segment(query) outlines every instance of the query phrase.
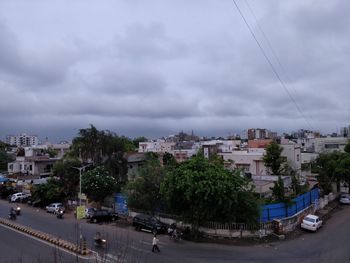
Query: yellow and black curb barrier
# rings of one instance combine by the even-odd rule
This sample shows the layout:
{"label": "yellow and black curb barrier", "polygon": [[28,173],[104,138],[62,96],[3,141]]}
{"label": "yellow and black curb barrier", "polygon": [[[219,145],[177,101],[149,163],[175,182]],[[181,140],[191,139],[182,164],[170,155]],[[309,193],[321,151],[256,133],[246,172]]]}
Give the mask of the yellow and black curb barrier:
{"label": "yellow and black curb barrier", "polygon": [[82,240],[80,245],[77,245],[68,241],[59,238],[49,234],[33,229],[3,218],[0,218],[0,224],[7,226],[22,232],[40,239],[57,246],[78,254],[83,255],[87,255],[91,253],[91,252],[87,247],[86,241]]}

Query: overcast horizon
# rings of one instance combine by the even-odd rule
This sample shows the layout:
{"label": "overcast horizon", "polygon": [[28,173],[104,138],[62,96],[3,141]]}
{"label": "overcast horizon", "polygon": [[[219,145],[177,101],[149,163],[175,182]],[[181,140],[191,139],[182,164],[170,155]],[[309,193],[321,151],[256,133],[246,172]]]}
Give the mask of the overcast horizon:
{"label": "overcast horizon", "polygon": [[[251,128],[264,128],[281,133],[303,129],[319,131],[323,134],[337,132],[340,127],[349,126],[350,90],[348,86],[350,49],[350,15],[350,1],[342,0],[324,1],[235,0],[263,51],[259,47],[233,1],[200,0],[108,0],[96,2],[91,0],[31,1],[12,0],[0,2],[0,138],[4,139],[8,134],[36,134],[41,139],[47,137],[53,142],[73,139],[78,133],[79,129],[88,128],[91,123],[99,130],[107,130],[132,138],[143,136],[153,139],[184,131],[202,136],[227,136]],[[263,52],[273,65],[273,70],[264,56]]]}

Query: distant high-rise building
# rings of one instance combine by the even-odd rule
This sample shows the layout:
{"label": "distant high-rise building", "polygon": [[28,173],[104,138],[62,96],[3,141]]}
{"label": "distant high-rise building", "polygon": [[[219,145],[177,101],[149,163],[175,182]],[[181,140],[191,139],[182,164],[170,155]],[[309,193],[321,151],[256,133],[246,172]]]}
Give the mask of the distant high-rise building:
{"label": "distant high-rise building", "polygon": [[277,137],[277,133],[266,130],[268,129],[256,128],[250,128],[252,129],[248,129],[247,132],[248,140],[261,139],[273,139]]}
{"label": "distant high-rise building", "polygon": [[11,145],[15,145],[19,147],[22,146],[24,147],[29,146],[35,146],[39,144],[38,137],[35,135],[28,135],[24,133],[23,133],[19,135],[7,135],[6,138],[6,143]]}
{"label": "distant high-rise building", "polygon": [[342,137],[350,137],[349,131],[350,127],[350,126],[348,127],[341,127],[340,130],[339,135]]}

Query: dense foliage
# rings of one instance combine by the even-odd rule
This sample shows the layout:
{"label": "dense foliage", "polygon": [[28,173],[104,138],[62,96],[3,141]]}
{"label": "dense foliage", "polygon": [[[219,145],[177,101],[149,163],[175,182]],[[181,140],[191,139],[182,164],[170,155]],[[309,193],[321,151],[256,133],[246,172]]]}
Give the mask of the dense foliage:
{"label": "dense foliage", "polygon": [[82,177],[82,192],[86,194],[89,199],[99,203],[103,201],[105,197],[109,196],[116,191],[117,182],[115,178],[109,174],[109,173],[103,166],[99,166],[95,168],[84,173]]}
{"label": "dense foliage", "polygon": [[0,172],[3,171],[7,171],[8,167],[7,168],[8,163],[14,160],[12,157],[7,154],[6,149],[7,145],[1,141],[0,142]]}
{"label": "dense foliage", "polygon": [[319,186],[325,193],[332,191],[332,183],[336,184],[339,191],[340,183],[346,183],[349,187],[350,183],[350,143],[348,143],[345,148],[345,152],[336,151],[328,153],[320,154],[318,158],[314,162],[312,165],[312,171],[319,174],[318,178]]}
{"label": "dense foliage", "polygon": [[195,226],[199,226],[204,221],[237,222],[256,223],[259,216],[259,209],[251,187],[248,180],[240,176],[238,171],[230,171],[224,168],[223,163],[217,160],[209,161],[201,155],[196,156],[180,164],[175,168],[168,172],[161,186],[161,193],[167,204],[169,209],[180,216],[186,221],[191,223]]}
{"label": "dense foliage", "polygon": [[280,175],[283,169],[285,162],[285,157],[284,159],[281,155],[283,149],[277,142],[273,141],[266,148],[266,152],[264,155],[263,159],[266,169],[267,167],[267,172],[273,175]]}
{"label": "dense foliage", "polygon": [[90,128],[80,129],[78,136],[74,139],[69,156],[81,159],[83,163],[90,163],[96,166],[103,166],[108,170],[110,175],[116,178],[119,183],[125,183],[127,180],[127,162],[124,157],[125,152],[135,149],[133,142],[129,139],[123,136],[117,136],[116,134],[109,131],[98,131],[92,124]]}
{"label": "dense foliage", "polygon": [[64,186],[63,192],[65,197],[69,199],[73,200],[77,198],[78,189],[79,185],[79,180],[80,176],[78,170],[73,168],[74,167],[78,167],[81,165],[79,160],[76,158],[70,158],[66,157],[66,158],[60,160],[56,162],[53,168],[53,172],[55,177],[58,177]]}
{"label": "dense foliage", "polygon": [[38,185],[33,187],[32,191],[32,195],[34,200],[40,200],[43,202],[43,206],[54,202],[58,202],[62,201],[65,197],[64,190],[64,184],[59,180],[53,179],[53,178],[48,180],[46,184],[44,184]]}
{"label": "dense foliage", "polygon": [[131,208],[135,208],[139,209],[146,210],[153,212],[160,207],[161,203],[160,194],[160,185],[165,176],[165,167],[161,165],[157,155],[153,153],[147,153],[145,162],[139,171],[139,175],[133,180],[129,182],[124,189],[124,191],[128,197],[128,206]]}

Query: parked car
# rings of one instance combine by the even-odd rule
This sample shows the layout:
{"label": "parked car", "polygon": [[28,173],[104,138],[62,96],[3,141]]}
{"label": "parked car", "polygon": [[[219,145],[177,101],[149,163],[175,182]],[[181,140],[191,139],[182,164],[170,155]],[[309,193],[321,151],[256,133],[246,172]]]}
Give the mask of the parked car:
{"label": "parked car", "polygon": [[29,197],[30,195],[30,194],[22,192],[17,192],[19,193],[12,194],[11,199],[10,198],[11,202],[18,202],[23,200]]}
{"label": "parked car", "polygon": [[350,194],[346,193],[342,193],[340,196],[339,201],[341,204],[350,204]]}
{"label": "parked car", "polygon": [[315,232],[316,231],[322,226],[322,221],[319,217],[315,215],[310,214],[306,216],[305,216],[301,224],[301,228],[313,231]]}
{"label": "parked car", "polygon": [[91,208],[86,208],[85,211],[85,218],[89,219],[93,215],[96,210],[97,212],[97,209],[95,208],[89,207]]}
{"label": "parked car", "polygon": [[53,203],[47,206],[46,207],[46,211],[52,213],[57,213],[60,208],[63,211],[65,211],[65,208],[62,203]]}
{"label": "parked car", "polygon": [[116,213],[110,212],[106,210],[96,210],[90,217],[90,222],[95,223],[103,222],[107,222],[114,221],[118,219],[118,215]]}
{"label": "parked car", "polygon": [[151,232],[154,234],[161,233],[165,233],[166,229],[167,229],[166,225],[162,223],[154,217],[149,215],[139,214],[133,218],[133,225],[135,228],[135,229],[139,231],[142,230],[146,231]]}

